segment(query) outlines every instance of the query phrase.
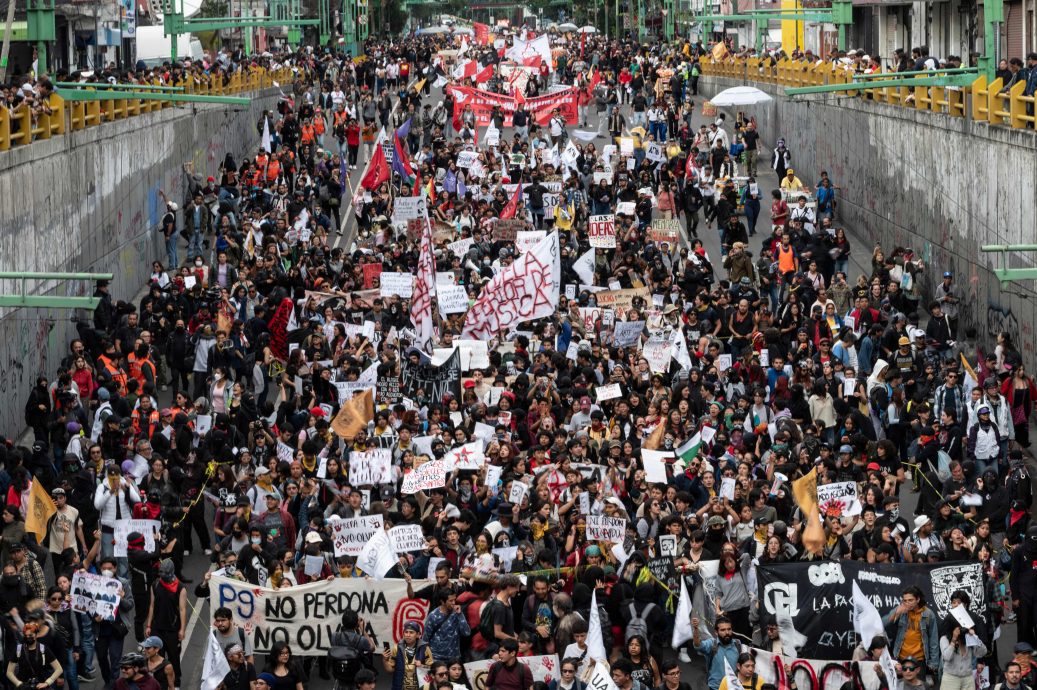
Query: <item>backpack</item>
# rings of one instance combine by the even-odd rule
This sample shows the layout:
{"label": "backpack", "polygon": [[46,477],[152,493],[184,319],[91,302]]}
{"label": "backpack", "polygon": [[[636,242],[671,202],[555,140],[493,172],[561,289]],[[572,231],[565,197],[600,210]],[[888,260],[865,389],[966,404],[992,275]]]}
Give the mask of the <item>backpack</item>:
{"label": "backpack", "polygon": [[377,675],[377,671],[373,662],[373,654],[369,652],[361,652],[358,647],[356,633],[350,634],[339,630],[333,635],[328,654],[331,661],[331,670],[333,677],[337,680],[345,683],[351,681],[358,671],[365,669],[372,671]]}
{"label": "backpack", "polygon": [[480,612],[479,624],[478,628],[480,633],[487,642],[493,642],[495,639],[494,613],[497,608],[502,605],[498,599],[495,598],[488,601]]}
{"label": "backpack", "polygon": [[651,610],[655,607],[655,603],[648,603],[639,616],[634,603],[629,603],[629,609],[631,617],[629,622],[626,627],[625,636],[625,641],[629,641],[633,636],[638,635],[647,642],[649,638],[649,628],[646,620]]}

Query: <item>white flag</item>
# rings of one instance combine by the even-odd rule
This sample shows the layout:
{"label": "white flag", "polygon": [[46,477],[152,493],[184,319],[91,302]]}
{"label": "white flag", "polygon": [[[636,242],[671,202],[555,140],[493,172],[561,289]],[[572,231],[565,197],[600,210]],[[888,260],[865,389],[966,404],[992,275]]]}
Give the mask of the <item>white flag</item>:
{"label": "white flag", "polygon": [[[875,636],[885,634],[881,616],[872,602],[864,595],[857,582],[852,582],[853,621],[854,629],[860,639],[860,644],[867,648]],[[896,687],[896,671],[887,645],[879,661],[887,680],[888,687],[892,688]]]}
{"label": "white flag", "polygon": [[590,605],[588,628],[588,634],[586,639],[587,649],[587,655],[590,660],[601,663],[606,662],[608,658],[607,651],[604,646],[601,626],[600,615],[596,600],[596,589],[592,594],[592,599]]}
{"label": "white flag", "polygon": [[681,591],[675,616],[675,623],[672,638],[671,645],[673,649],[677,649],[682,645],[693,638],[693,629],[691,624],[692,610],[691,600],[687,590],[686,578],[681,577]]}
{"label": "white flag", "polygon": [[264,117],[264,126],[262,136],[262,148],[269,153],[272,152],[272,141],[269,124],[269,119]]}
{"label": "white flag", "polygon": [[484,286],[480,295],[468,312],[462,336],[467,339],[486,340],[509,331],[521,323],[552,315],[559,303],[561,272],[558,232],[552,232],[510,266],[500,272]]}
{"label": "white flag", "polygon": [[598,660],[591,668],[590,677],[587,682],[587,687],[591,690],[619,690],[612,679],[609,664]]}
{"label": "white flag", "polygon": [[385,530],[376,530],[372,535],[357,558],[356,566],[376,580],[382,580],[385,576],[398,562],[390,540]]}
{"label": "white flag", "polygon": [[690,370],[692,367],[692,362],[688,348],[687,342],[682,329],[678,327],[673,333],[673,350],[672,355],[674,360],[681,366],[682,370]]}
{"label": "white flag", "polygon": [[743,690],[743,687],[736,673],[732,668],[727,658],[725,656],[724,660],[725,676],[727,680],[727,690]]}
{"label": "white flag", "polygon": [[426,210],[424,216],[419,259],[415,284],[411,297],[410,316],[417,334],[415,345],[422,349],[428,351],[432,344],[435,328],[432,301],[437,295],[435,277],[436,270],[431,227]]}
{"label": "white flag", "polygon": [[573,264],[573,269],[581,279],[583,285],[594,285],[595,249],[592,247],[583,255],[578,258]]}
{"label": "white flag", "polygon": [[203,662],[201,681],[201,690],[215,690],[222,682],[225,677],[231,670],[224,652],[216,638],[214,632],[210,629]]}

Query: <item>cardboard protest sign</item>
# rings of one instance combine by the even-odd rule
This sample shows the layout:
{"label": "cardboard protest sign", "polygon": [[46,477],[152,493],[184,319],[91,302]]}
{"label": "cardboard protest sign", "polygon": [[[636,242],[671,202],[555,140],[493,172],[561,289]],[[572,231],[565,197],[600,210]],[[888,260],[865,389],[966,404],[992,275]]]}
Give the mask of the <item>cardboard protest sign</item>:
{"label": "cardboard protest sign", "polygon": [[604,248],[615,248],[617,245],[615,223],[615,216],[611,214],[590,216],[588,222],[588,238],[591,247]]}
{"label": "cardboard protest sign", "polygon": [[340,518],[327,520],[332,530],[332,540],[334,552],[336,557],[347,555],[358,556],[366,544],[374,533],[384,529],[383,518],[380,514],[344,519]]}
{"label": "cardboard protest sign", "polygon": [[92,616],[98,616],[107,621],[114,621],[118,606],[122,598],[119,592],[123,585],[119,579],[105,577],[83,571],[76,571],[73,575],[70,593],[71,597],[72,610]]}
{"label": "cardboard protest sign", "polygon": [[614,543],[623,543],[626,535],[627,520],[620,518],[614,518],[601,515],[588,515],[587,522],[586,536],[588,541],[602,541]]}

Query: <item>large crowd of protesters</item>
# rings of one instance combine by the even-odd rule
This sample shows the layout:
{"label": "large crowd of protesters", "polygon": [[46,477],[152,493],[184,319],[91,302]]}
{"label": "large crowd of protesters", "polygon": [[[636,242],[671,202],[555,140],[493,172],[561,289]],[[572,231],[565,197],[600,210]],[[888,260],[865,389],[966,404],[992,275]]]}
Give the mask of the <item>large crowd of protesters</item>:
{"label": "large crowd of protesters", "polygon": [[[494,658],[487,685],[502,690],[541,690],[519,658],[556,653],[562,664],[550,690],[585,687],[588,633],[600,634],[619,690],[763,687],[746,647],[780,650],[777,620],[761,610],[753,570],[760,565],[830,560],[909,567],[917,563],[981,562],[988,609],[972,629],[936,611],[913,587],[885,617],[885,634],[860,642],[855,661],[876,660],[888,648],[902,686],[1037,688],[1033,651],[1037,621],[1037,526],[1030,527],[1029,422],[1037,390],[1009,333],[984,350],[959,318],[969,308],[954,273],[925,263],[909,247],[852,247],[839,221],[836,180],[794,165],[795,131],[765,147],[750,116],[717,117],[697,128],[700,60],[710,59],[703,45],[570,37],[527,74],[526,100],[570,84],[579,92],[577,118],[491,115],[500,140],[486,144],[486,127],[450,95],[459,46],[494,74],[479,87],[504,95],[503,49],[445,35],[368,41],[362,59],[319,49],[266,59],[297,67],[297,80],[256,126],[265,145],[229,155],[211,172],[185,167],[182,199],[163,196],[165,249],[141,295],[112,295],[98,282],[99,305],[52,376],[40,376],[25,406],[26,442],[0,447],[6,497],[0,546],[5,686],[22,689],[102,681],[107,689],[170,690],[197,682],[180,674],[189,608],[185,556],[202,553],[227,576],[279,590],[330,577],[364,577],[355,557],[333,555],[330,522],[381,513],[387,526],[422,525],[426,547],[401,555],[398,573],[430,607],[427,621],[406,624],[399,643],[377,650],[356,614],[342,617],[342,640],[363,661],[352,682],[368,690],[383,671],[397,690],[470,686],[463,663]],[[381,295],[363,267],[417,275],[422,237],[391,222],[398,199],[427,194],[436,270],[475,301],[487,284],[522,260],[515,242],[494,237],[503,215],[559,237],[562,286],[555,311],[489,341],[488,365],[466,370],[458,394],[374,400],[373,420],[348,440],[332,429],[343,403],[336,383],[399,376],[403,366],[428,360],[408,298]],[[228,690],[300,690],[313,674],[328,678],[328,660],[301,662],[284,643],[261,655],[235,629],[229,609],[211,611],[231,671],[219,685]],[[644,572],[666,535],[676,537],[673,568],[693,585],[700,562],[719,561],[719,589],[710,631],[693,620],[694,637],[674,649],[673,590]],[[855,482],[860,514],[825,513],[821,549],[803,543],[808,520],[793,498],[792,481],[814,470],[818,483]],[[475,440],[484,442],[485,466],[450,472],[441,488],[404,495],[402,479],[422,465]],[[82,571],[118,579],[121,604],[111,618],[72,609],[72,576]],[[361,188],[351,179],[395,133],[414,171]],[[375,487],[349,484],[350,457],[373,447],[391,450],[393,477]],[[163,81],[242,68],[248,59],[227,50],[209,64],[157,67]],[[586,538],[589,515],[625,518],[622,552]],[[616,247],[596,249],[588,272],[577,263],[590,247],[589,217],[613,215]],[[465,315],[432,311],[434,347],[447,348],[465,333]],[[129,517],[160,520],[158,534],[128,533],[125,555],[116,554],[116,524]],[[656,365],[641,348],[660,333],[687,345]],[[56,509],[39,535],[25,530],[41,487]],[[642,290],[620,314],[597,308],[600,290]],[[667,482],[649,482],[641,451],[668,451]],[[1014,621],[1019,635],[1012,662],[999,658],[995,630]],[[620,348],[608,337],[617,322],[645,322],[643,336]],[[656,220],[678,220],[679,239],[671,245],[652,231]],[[320,577],[304,573],[305,556],[326,557]],[[600,402],[596,390],[617,383],[623,394]],[[682,452],[708,428],[710,437],[690,456]],[[613,137],[634,139],[633,150],[622,156]],[[509,503],[516,482],[529,485],[520,503]],[[456,165],[465,151],[476,151],[477,167]],[[191,594],[208,595],[208,572]],[[661,143],[664,161],[647,157]]]}

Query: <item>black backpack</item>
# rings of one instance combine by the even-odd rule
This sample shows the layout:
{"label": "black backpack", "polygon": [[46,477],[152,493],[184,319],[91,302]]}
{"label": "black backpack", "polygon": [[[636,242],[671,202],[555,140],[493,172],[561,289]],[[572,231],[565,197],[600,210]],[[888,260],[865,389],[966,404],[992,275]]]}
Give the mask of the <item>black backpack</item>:
{"label": "black backpack", "polygon": [[332,675],[337,680],[344,683],[351,683],[357,672],[363,669],[367,669],[377,674],[373,661],[373,652],[360,651],[359,642],[360,638],[358,634],[339,631],[332,637],[332,644],[328,653],[331,664]]}
{"label": "black backpack", "polygon": [[479,632],[487,642],[492,642],[496,639],[495,635],[494,614],[495,609],[503,605],[498,599],[492,598],[483,607],[480,613],[479,626]]}

